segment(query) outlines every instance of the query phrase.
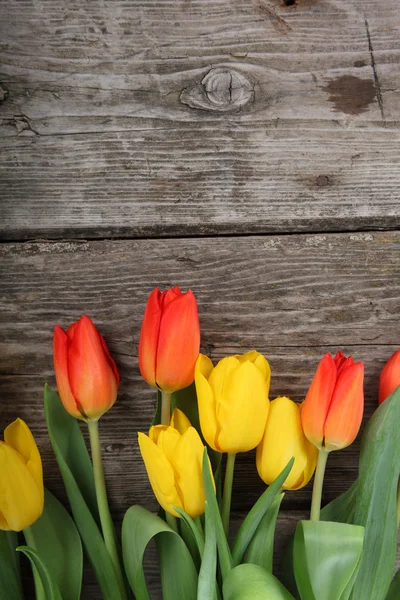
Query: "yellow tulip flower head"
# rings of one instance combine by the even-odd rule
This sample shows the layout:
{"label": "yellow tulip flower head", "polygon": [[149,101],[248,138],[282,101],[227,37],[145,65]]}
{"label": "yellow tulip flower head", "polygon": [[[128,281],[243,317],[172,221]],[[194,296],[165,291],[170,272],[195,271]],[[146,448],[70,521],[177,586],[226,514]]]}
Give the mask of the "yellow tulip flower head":
{"label": "yellow tulip flower head", "polygon": [[315,470],[318,454],[318,449],[308,441],[304,434],[301,423],[301,406],[286,397],[279,397],[271,402],[264,435],[262,440],[257,449],[256,458],[257,469],[261,478],[265,483],[270,484],[274,481],[293,456],[295,460],[292,469],[282,487],[288,490],[296,490],[305,486],[311,478]]}
{"label": "yellow tulip flower head", "polygon": [[174,516],[181,516],[172,508],[175,506],[184,510],[190,517],[195,517],[204,513],[205,507],[205,497],[202,474],[202,465],[204,446],[198,433],[181,410],[174,409],[171,419],[170,426],[158,425],[151,427],[148,436],[143,433],[138,433],[139,446],[153,491],[159,503],[165,511]]}
{"label": "yellow tulip flower head", "polygon": [[200,423],[203,435],[208,444],[215,450],[229,453],[246,452],[256,447],[260,442],[264,432],[269,406],[269,401],[268,397],[271,373],[269,364],[262,354],[255,351],[251,351],[243,355],[227,357],[220,360],[215,368],[209,358],[201,354],[196,362],[195,373],[195,381],[198,400]]}
{"label": "yellow tulip flower head", "polygon": [[4,442],[0,440],[0,530],[6,530],[19,531],[33,524],[42,514],[44,503],[44,493],[42,467],[40,454],[30,429],[23,420],[17,419],[4,430]]}

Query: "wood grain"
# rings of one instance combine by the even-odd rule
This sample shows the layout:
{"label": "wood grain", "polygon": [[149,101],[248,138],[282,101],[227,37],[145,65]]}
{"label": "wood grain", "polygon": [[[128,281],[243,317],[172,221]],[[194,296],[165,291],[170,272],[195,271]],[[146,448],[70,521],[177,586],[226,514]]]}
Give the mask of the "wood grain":
{"label": "wood grain", "polygon": [[[3,287],[0,362],[2,372],[0,418],[2,426],[20,414],[32,425],[40,445],[46,467],[46,479],[51,489],[59,494],[61,484],[46,434],[42,404],[42,387],[45,381],[54,386],[51,337],[55,323],[67,326],[83,313],[90,315],[104,335],[121,371],[122,379],[118,404],[101,422],[102,440],[114,514],[119,518],[129,505],[138,500],[151,505],[152,497],[138,452],[135,432],[148,429],[154,409],[154,393],[140,379],[137,362],[137,348],[141,319],[148,294],[157,284],[163,288],[177,284],[194,290],[198,299],[202,329],[202,349],[215,361],[223,356],[256,348],[267,355],[274,370],[270,397],[285,394],[300,402],[304,398],[319,359],[326,352],[340,348],[366,363],[366,419],[376,407],[379,370],[399,344],[400,334],[398,312],[400,289],[399,251],[400,233],[310,235],[189,240],[40,243],[8,244],[1,246]],[[324,497],[325,503],[346,489],[356,476],[359,445],[355,444],[346,450],[332,455]],[[238,457],[234,505],[235,510],[248,510],[263,488],[254,465],[252,453]],[[303,508],[309,504],[310,488],[288,495],[287,508]]]}
{"label": "wood grain", "polygon": [[43,237],[141,237],[355,230],[397,228],[400,222],[399,165],[398,41],[396,35],[399,22],[396,0],[372,1],[305,0],[289,8],[277,0],[164,1],[100,2],[81,3],[75,0],[65,5],[58,0],[45,2],[4,0],[1,23],[0,112],[2,203],[1,237],[7,241]]}

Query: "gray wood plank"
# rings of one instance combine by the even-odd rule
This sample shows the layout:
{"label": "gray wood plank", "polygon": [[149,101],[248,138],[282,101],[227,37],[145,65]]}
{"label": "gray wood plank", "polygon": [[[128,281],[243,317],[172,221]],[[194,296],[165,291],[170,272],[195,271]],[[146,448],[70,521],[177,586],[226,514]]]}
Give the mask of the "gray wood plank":
{"label": "gray wood plank", "polygon": [[378,0],[340,2],[304,0],[289,8],[277,0],[197,1],[188,2],[152,1],[69,3],[51,0],[44,5],[30,1],[6,0],[2,2],[0,89],[0,175],[2,182],[2,216],[0,236],[8,241],[38,237],[133,237],[371,229],[399,227],[399,136],[397,2],[388,0],[383,10]]}
{"label": "gray wood plank", "polygon": [[[46,432],[42,403],[42,388],[45,380],[54,386],[51,343],[53,325],[57,322],[65,327],[84,312],[92,317],[104,335],[121,372],[122,380],[118,402],[100,422],[103,455],[113,516],[119,524],[126,510],[132,503],[141,503],[151,510],[157,508],[137,448],[136,431],[148,429],[154,409],[154,394],[140,378],[137,362],[137,348],[141,320],[147,296],[153,287],[177,284],[194,290],[198,298],[202,328],[202,350],[216,360],[228,354],[243,352],[254,347],[265,353],[273,367],[271,398],[284,393],[299,401],[303,400],[319,358],[326,352],[340,348],[366,364],[366,403],[365,420],[375,411],[380,368],[399,344],[400,334],[398,307],[400,292],[400,234],[396,232],[381,233],[309,235],[179,240],[141,240],[4,244],[0,247],[2,280],[0,366],[0,429],[19,415],[26,420],[35,434],[43,459],[46,485],[63,501],[67,501]],[[253,453],[238,455],[233,500],[236,526],[264,488],[256,472]],[[332,454],[329,460],[323,502],[328,502],[346,489],[356,477],[359,440],[348,449]],[[277,536],[277,561],[282,555],[282,549],[299,516],[306,516],[312,489],[308,486],[299,492],[287,493]],[[97,600],[100,596],[89,568],[86,568],[83,599]],[[149,577],[155,598],[160,598],[154,556],[149,556]]]}

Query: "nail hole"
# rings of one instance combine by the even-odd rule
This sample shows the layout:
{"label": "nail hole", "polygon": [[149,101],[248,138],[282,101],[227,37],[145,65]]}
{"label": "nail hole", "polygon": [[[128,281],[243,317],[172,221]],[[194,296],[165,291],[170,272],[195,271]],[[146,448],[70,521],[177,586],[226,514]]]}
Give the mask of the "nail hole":
{"label": "nail hole", "polygon": [[288,6],[292,6],[296,4],[297,4],[297,0],[283,0],[283,5]]}

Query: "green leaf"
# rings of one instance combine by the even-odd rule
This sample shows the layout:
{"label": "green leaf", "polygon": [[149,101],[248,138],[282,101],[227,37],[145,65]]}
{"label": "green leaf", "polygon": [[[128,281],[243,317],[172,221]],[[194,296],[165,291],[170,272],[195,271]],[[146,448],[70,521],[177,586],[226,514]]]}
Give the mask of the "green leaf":
{"label": "green leaf", "polygon": [[140,506],[135,505],[129,508],[124,517],[122,528],[122,545],[124,565],[129,582],[137,600],[149,600],[150,596],[146,584],[143,566],[143,558],[147,545],[155,537],[159,553],[163,595],[164,600],[196,600],[197,586],[197,573],[191,556],[181,537],[175,532],[159,517]]}
{"label": "green leaf", "polygon": [[249,545],[246,553],[245,562],[258,565],[272,573],[273,567],[273,560],[274,540],[276,523],[280,507],[284,494],[282,493],[277,495],[263,517]]}
{"label": "green leaf", "polygon": [[295,533],[293,554],[294,562],[294,570],[297,586],[302,600],[348,600],[354,581],[355,575],[359,567],[363,549],[364,527],[346,524],[320,521],[299,521]]}
{"label": "green leaf", "polygon": [[57,394],[46,385],[44,393],[46,419],[50,439],[65,486],[75,522],[83,542],[86,552],[94,570],[105,600],[116,600],[121,597],[117,579],[114,568],[97,524],[98,517],[92,465],[77,421],[65,411]]}
{"label": "green leaf", "polygon": [[269,572],[257,565],[249,564],[242,564],[231,570],[224,581],[223,588],[223,596],[224,600],[293,600],[293,597],[275,577]]}
{"label": "green leaf", "polygon": [[380,405],[369,421],[362,437],[359,471],[355,504],[354,523],[365,527],[364,553],[351,598],[355,600],[385,600],[390,585],[395,564],[397,547],[397,489],[400,471],[400,387]]}
{"label": "green leaf", "polygon": [[18,545],[17,534],[13,532],[0,531],[0,597],[9,600],[23,600],[22,588],[20,575],[18,555],[16,549]]}
{"label": "green leaf", "polygon": [[195,522],[184,510],[178,507],[174,506],[174,510],[182,516],[181,526],[185,523],[192,536],[197,548],[198,552],[201,558],[203,556],[204,548],[204,539]]}
{"label": "green leaf", "polygon": [[217,546],[216,533],[210,513],[211,512],[207,501],[205,504],[205,544],[198,582],[198,595],[197,597],[203,600],[214,600],[216,596],[216,591],[217,583],[216,579],[217,569]]}
{"label": "green leaf", "polygon": [[43,588],[44,594],[46,600],[63,600],[59,589],[52,573],[38,552],[34,549],[28,546],[21,546],[16,549],[23,553],[28,557],[32,564],[32,568],[35,569],[39,577]]}
{"label": "green leaf", "polygon": [[232,546],[232,553],[233,565],[235,566],[241,563],[246,550],[254,535],[262,519],[274,500],[277,494],[279,494],[282,486],[291,470],[295,459],[293,457],[275,480],[266,490],[253,506],[239,529]]}
{"label": "green leaf", "polygon": [[326,521],[342,522],[344,523],[353,524],[355,509],[355,503],[357,495],[357,480],[349,489],[324,507],[321,511],[321,520]]}
{"label": "green leaf", "polygon": [[396,575],[391,584],[388,595],[387,594],[386,600],[399,600],[400,596],[400,570],[399,570]]}
{"label": "green leaf", "polygon": [[224,579],[233,566],[232,558],[224,530],[216,496],[212,480],[211,470],[208,457],[207,449],[205,447],[204,451],[202,467],[204,486],[206,498],[209,508],[209,517],[216,534],[219,559],[222,577]]}
{"label": "green leaf", "polygon": [[30,538],[34,543],[29,545],[36,550],[49,568],[60,590],[63,600],[79,600],[81,591],[83,562],[83,556],[81,540],[73,520],[61,503],[47,490],[45,490],[45,499],[44,510],[41,516],[30,528]]}

